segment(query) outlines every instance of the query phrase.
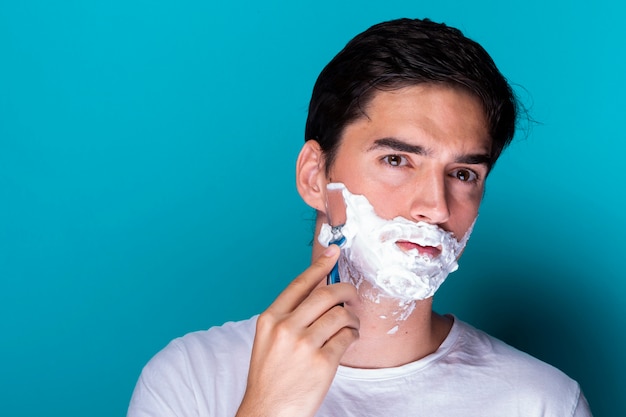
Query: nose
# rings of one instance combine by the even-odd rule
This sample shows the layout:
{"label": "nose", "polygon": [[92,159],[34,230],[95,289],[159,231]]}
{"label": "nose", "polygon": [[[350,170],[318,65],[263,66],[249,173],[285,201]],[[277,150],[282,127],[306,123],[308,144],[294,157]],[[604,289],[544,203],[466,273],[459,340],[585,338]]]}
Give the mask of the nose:
{"label": "nose", "polygon": [[442,224],[449,220],[450,215],[447,198],[446,185],[445,176],[430,174],[420,179],[415,189],[413,199],[411,203],[410,213],[413,220],[426,222],[432,224]]}

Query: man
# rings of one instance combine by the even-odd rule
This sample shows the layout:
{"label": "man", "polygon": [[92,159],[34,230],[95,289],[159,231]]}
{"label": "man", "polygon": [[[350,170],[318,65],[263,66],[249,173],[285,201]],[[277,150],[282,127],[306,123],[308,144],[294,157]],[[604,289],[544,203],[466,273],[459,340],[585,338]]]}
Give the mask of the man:
{"label": "man", "polygon": [[[432,311],[432,295],[449,272],[454,271],[477,215],[488,173],[514,134],[517,109],[512,90],[483,48],[452,28],[429,21],[401,19],[376,25],[354,38],[323,70],[313,90],[306,130],[306,141],[297,161],[296,182],[301,197],[317,211],[313,264],[295,279],[262,314],[249,320],[194,333],[174,341],[145,366],[129,407],[129,416],[464,416],[591,416],[588,405],[577,383],[561,372],[477,330],[450,315],[442,316]],[[329,195],[338,188],[347,212],[341,248],[329,242]],[[341,283],[326,286],[326,277],[338,261]]]}

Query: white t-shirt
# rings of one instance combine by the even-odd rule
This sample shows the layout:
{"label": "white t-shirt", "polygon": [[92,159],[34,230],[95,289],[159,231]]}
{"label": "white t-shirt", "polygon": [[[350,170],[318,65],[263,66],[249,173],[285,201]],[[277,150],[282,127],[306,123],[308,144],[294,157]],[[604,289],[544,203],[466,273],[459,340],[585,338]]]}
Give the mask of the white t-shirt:
{"label": "white t-shirt", "polygon": [[[427,357],[400,367],[381,369],[359,369],[340,366],[328,393],[316,416],[347,416],[354,417],[373,416],[396,417],[406,416],[459,417],[536,417],[582,417],[591,416],[588,405],[577,383],[557,369],[530,356],[486,334],[455,318],[451,331],[437,351]],[[135,389],[128,412],[128,417],[203,416],[231,417],[235,415],[245,391],[250,356],[255,331],[256,317],[245,321],[228,323],[205,331],[195,332],[174,340],[151,360],[143,370]]]}

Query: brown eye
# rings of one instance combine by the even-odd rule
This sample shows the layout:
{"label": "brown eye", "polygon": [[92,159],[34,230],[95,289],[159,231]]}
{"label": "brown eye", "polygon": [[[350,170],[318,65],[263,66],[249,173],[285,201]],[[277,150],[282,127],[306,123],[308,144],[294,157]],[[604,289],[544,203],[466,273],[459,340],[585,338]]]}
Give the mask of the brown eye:
{"label": "brown eye", "polygon": [[461,181],[466,182],[476,181],[477,179],[477,175],[473,171],[466,169],[459,169],[454,172],[454,176]]}
{"label": "brown eye", "polygon": [[401,166],[406,164],[405,158],[399,155],[388,155],[384,157],[385,162],[390,165],[393,166]]}

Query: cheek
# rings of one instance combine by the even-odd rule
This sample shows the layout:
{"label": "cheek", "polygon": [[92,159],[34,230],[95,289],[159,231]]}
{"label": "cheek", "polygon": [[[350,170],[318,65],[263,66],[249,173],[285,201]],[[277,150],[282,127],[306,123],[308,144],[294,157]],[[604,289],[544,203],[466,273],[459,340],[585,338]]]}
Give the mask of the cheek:
{"label": "cheek", "polygon": [[457,238],[462,238],[471,226],[478,215],[480,203],[480,199],[471,199],[467,200],[454,200],[449,203],[450,217],[450,230],[454,233]]}
{"label": "cheek", "polygon": [[447,203],[450,211],[458,214],[460,212],[466,212],[468,216],[474,216],[478,211],[481,201],[480,195],[459,195],[449,194],[447,199]]}
{"label": "cheek", "polygon": [[389,220],[399,216],[406,216],[407,199],[406,194],[392,190],[386,187],[384,189],[378,190],[373,190],[371,189],[363,193],[374,209],[376,215],[382,219]]}
{"label": "cheek", "polygon": [[479,184],[474,185],[466,184],[453,180],[449,180],[446,185],[446,197],[448,205],[451,211],[457,208],[460,210],[474,213],[473,217],[475,217],[481,203],[484,192],[484,186]]}
{"label": "cheek", "polygon": [[372,180],[368,180],[366,176],[357,176],[350,174],[340,176],[338,172],[337,175],[330,178],[333,181],[342,182],[350,193],[356,195],[363,195],[373,207],[374,211],[377,216],[386,220],[392,219],[400,215],[400,208],[403,201],[406,205],[406,197],[402,198],[403,194],[395,191],[392,187],[385,186],[381,186]]}

